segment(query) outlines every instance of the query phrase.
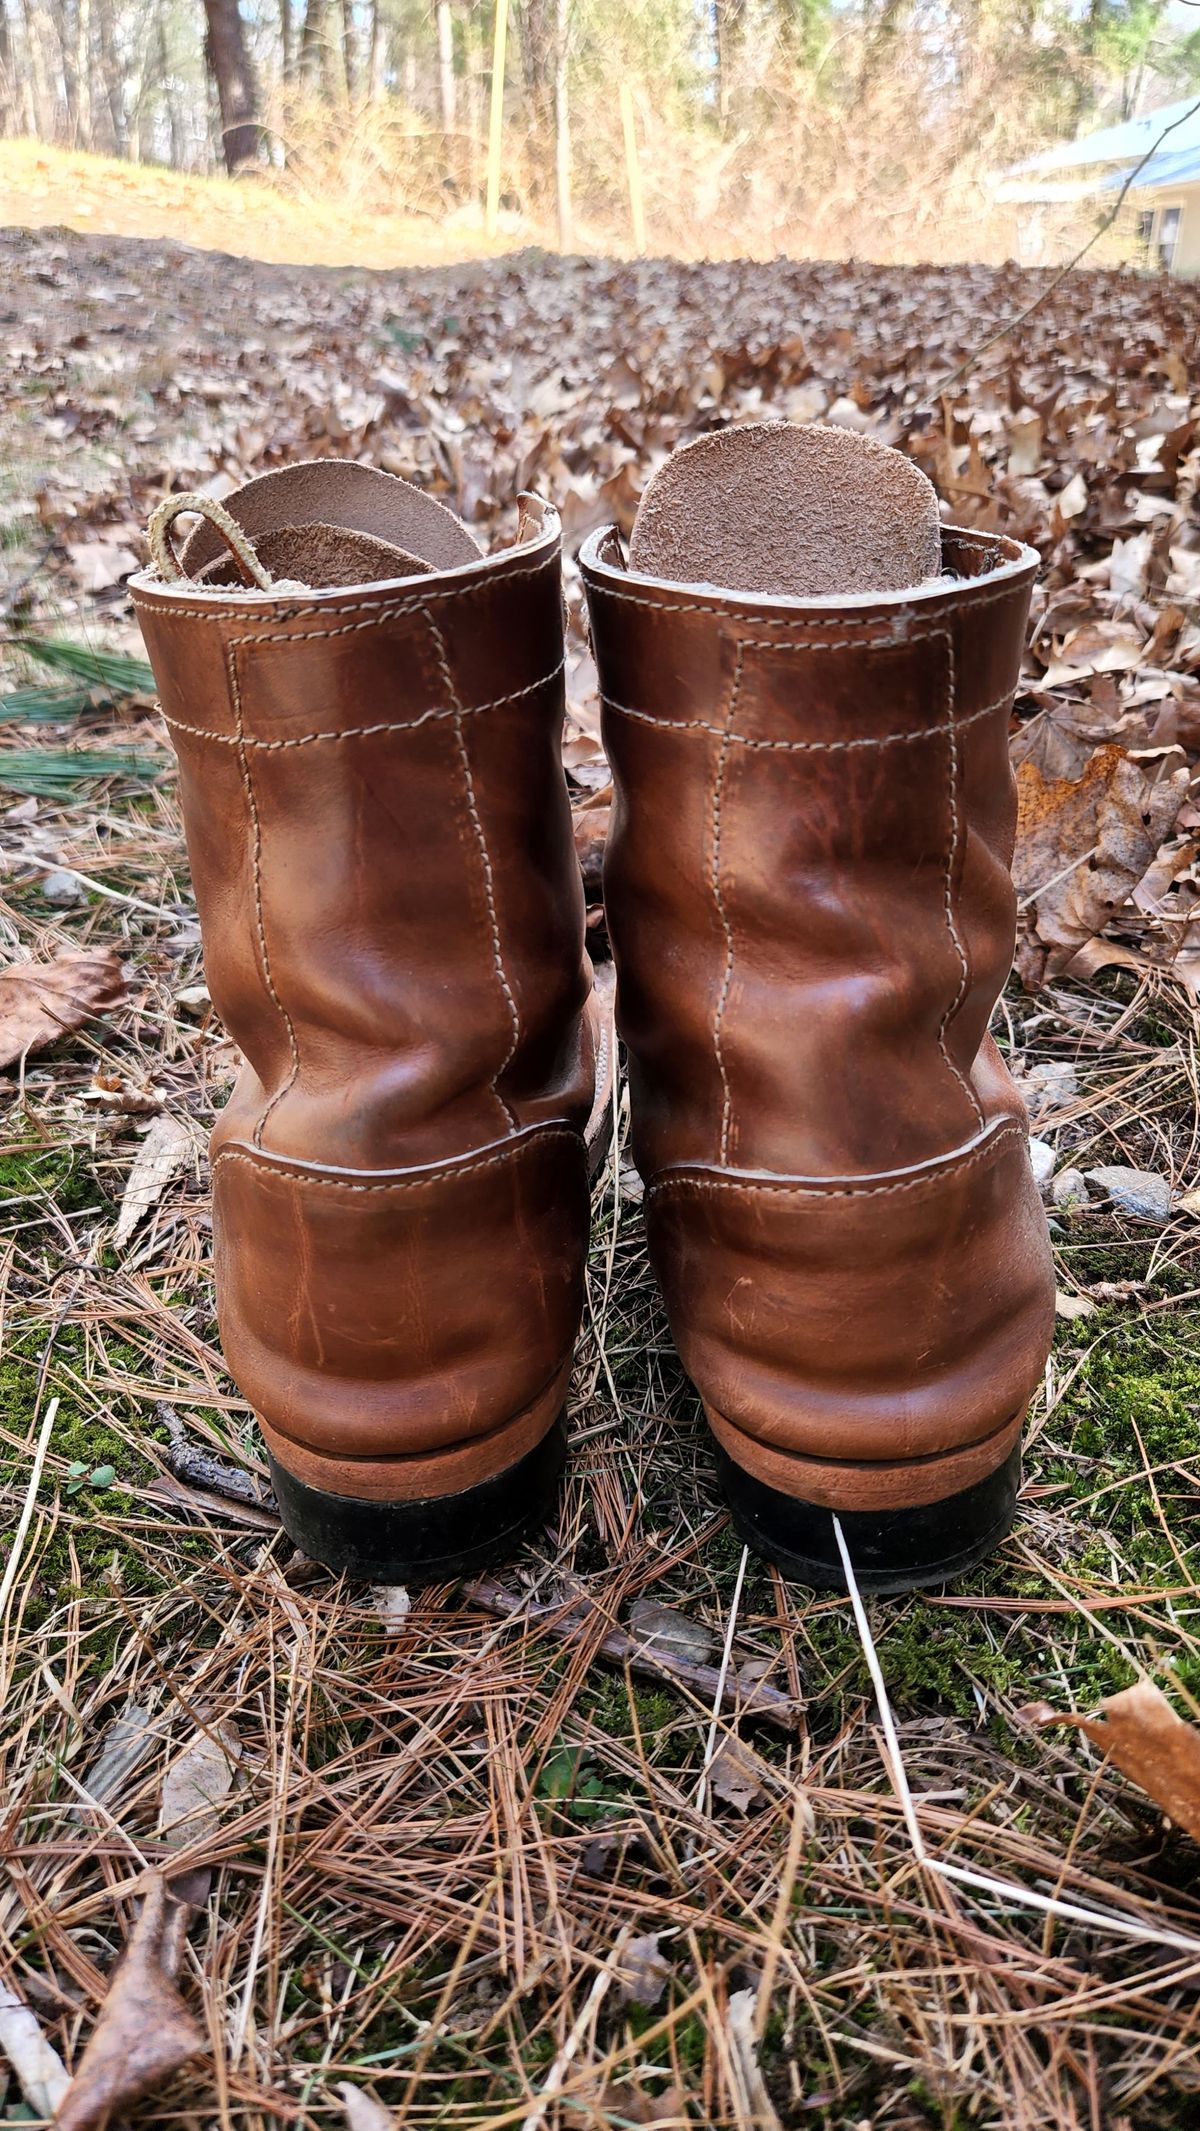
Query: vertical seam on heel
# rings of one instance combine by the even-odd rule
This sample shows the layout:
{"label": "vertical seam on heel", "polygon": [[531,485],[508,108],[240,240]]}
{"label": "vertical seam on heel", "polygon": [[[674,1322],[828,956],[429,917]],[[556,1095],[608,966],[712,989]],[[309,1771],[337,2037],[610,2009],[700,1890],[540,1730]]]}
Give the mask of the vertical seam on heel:
{"label": "vertical seam on heel", "polygon": [[518,1129],[518,1119],[497,1084],[514,1059],[520,1041],[521,1029],[518,1009],[504,966],[495,889],[495,877],[483,824],[478,808],[473,774],[464,728],[464,709],[452,675],[443,633],[429,610],[422,609],[452,712],[456,748],[463,775],[466,802],[482,870],[484,890],[490,928],[493,964],[509,1019],[510,1037],[508,1052],[491,1077],[490,1088],[511,1132]]}
{"label": "vertical seam on heel", "polygon": [[274,1110],[294,1085],[300,1070],[299,1049],[294,1024],[277,990],[270,962],[265,926],[262,873],[262,824],[249,764],[244,725],[244,713],[237,662],[237,651],[242,639],[231,639],[226,648],[226,663],[231,702],[234,714],[236,752],[250,816],[252,837],[252,873],[256,929],[264,979],[268,993],[284,1024],[291,1054],[291,1070],[284,1083],[267,1102],[254,1128],[253,1143],[261,1148],[265,1126]]}
{"label": "vertical seam on heel", "polygon": [[984,1113],[973,1085],[950,1055],[947,1039],[948,1031],[963,1004],[971,981],[969,963],[955,914],[955,879],[960,847],[961,823],[958,793],[960,756],[958,742],[956,665],[951,631],[935,632],[946,647],[946,714],[944,728],[947,740],[949,837],[944,870],[944,909],[947,929],[960,969],[958,985],[941,1018],[936,1041],[945,1064],[966,1095],[979,1128],[985,1127]]}
{"label": "vertical seam on heel", "polygon": [[727,699],[713,789],[711,887],[724,935],[726,951],[725,966],[714,1013],[713,1032],[714,1051],[723,1089],[723,1102],[718,1159],[723,1167],[729,1164],[732,1115],[731,1088],[724,1054],[722,1036],[724,1016],[732,981],[735,956],[734,934],[721,883],[722,802],[732,735],[732,726],[740,695],[744,665],[744,641],[739,638],[736,643],[734,667]]}

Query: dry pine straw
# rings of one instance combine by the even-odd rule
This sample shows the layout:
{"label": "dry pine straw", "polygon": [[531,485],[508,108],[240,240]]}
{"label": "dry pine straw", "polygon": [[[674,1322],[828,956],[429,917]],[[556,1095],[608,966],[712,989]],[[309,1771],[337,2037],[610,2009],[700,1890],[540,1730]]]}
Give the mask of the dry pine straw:
{"label": "dry pine straw", "polygon": [[[3,1968],[68,2063],[76,2062],[154,1861],[164,1774],[201,1732],[237,1725],[238,1776],[217,1832],[188,1859],[216,1867],[181,1973],[212,2050],[138,2113],[138,2122],[191,2126],[341,2125],[347,2080],[414,2125],[521,2126],[553,2079],[547,2124],[865,2127],[1183,2127],[1200,2122],[1195,2005],[1199,1966],[1178,1953],[1058,1924],[922,1874],[888,1778],[861,1645],[845,1602],[806,1595],[742,1560],[713,1491],[709,1444],[669,1343],[617,1154],[597,1196],[588,1314],[573,1395],[574,1456],[557,1526],[502,1574],[519,1607],[507,1620],[451,1589],[418,1594],[410,1611],[300,1565],[264,1516],[174,1479],[156,1406],[169,1399],[194,1442],[263,1475],[262,1449],[222,1367],[213,1324],[204,1138],[235,1064],[207,1006],[173,783],[167,769],[149,794],[112,787],[38,815],[58,858],[124,895],[54,912],[19,862],[7,874],[0,920],[13,947],[116,943],[132,973],[128,1005],[28,1067],[12,1094],[0,1171],[0,1426],[7,1518],[16,1523],[48,1398],[61,1402],[0,1636],[5,1877],[0,1899]],[[1094,1314],[1065,1324],[1030,1433],[1025,1499],[1015,1536],[952,1600],[880,1600],[869,1609],[926,1847],[961,1864],[1186,1935],[1200,1935],[1200,1858],[1074,1736],[1031,1733],[1017,1712],[1035,1698],[1084,1709],[1146,1667],[1186,1711],[1200,1689],[1194,1586],[1200,1391],[1194,1219],[1143,1230],[1092,1209],[1060,1227],[1059,1285],[1095,1302]],[[1195,1179],[1195,1010],[1177,989],[1120,974],[1009,999],[998,1031],[1018,1066],[1069,1062],[1077,1089],[1042,1126],[1079,1167],[1128,1162]],[[708,1658],[795,1700],[790,1730],[711,1703],[596,1657],[639,1597],[677,1608],[706,1632]],[[111,1247],[119,1201],[147,1119],[162,1109],[194,1127],[198,1151],[118,1256]],[[132,1727],[128,1773],[100,1809],[86,1795],[121,1720]],[[583,1592],[592,1607],[578,1636],[555,1632]],[[28,830],[3,820],[0,844],[19,852]]]}
{"label": "dry pine straw", "polygon": [[[633,1205],[614,1213],[616,1158],[598,1194],[588,1315],[574,1393],[575,1456],[557,1527],[503,1575],[529,1603],[507,1622],[447,1589],[418,1594],[407,1617],[300,1564],[252,1508],[193,1505],[166,1467],[155,1402],[169,1397],[196,1441],[262,1471],[260,1446],[222,1370],[211,1310],[204,1169],[178,1174],[116,1263],[109,1240],[145,1116],[160,1104],[204,1133],[234,1069],[231,1050],[201,999],[198,945],[169,778],[149,799],[44,811],[65,859],[162,914],[108,901],[52,918],[18,870],[4,913],[12,937],[36,949],[113,940],[135,972],[129,1005],[28,1070],[10,1118],[3,1174],[3,1355],[9,1512],[24,1501],[41,1400],[62,1402],[0,1645],[8,1882],[0,1912],[6,1968],[69,2063],[85,2040],[157,1840],[163,1772],[199,1731],[233,1719],[242,1743],[237,1782],[218,1834],[198,1851],[218,1868],[190,1940],[183,1987],[207,2024],[212,2052],[143,2113],[147,2122],[340,2123],[339,2082],[365,2084],[414,2124],[520,2124],[585,2009],[552,2124],[641,2122],[655,2094],[668,2122],[756,2122],[731,2036],[730,1996],[763,1992],[760,2057],[779,2120],[799,2124],[1178,2124],[1192,2121],[1195,1974],[1185,1957],[1060,1927],[921,1875],[885,1772],[860,1648],[845,1603],[805,1596],[750,1563],[737,1606],[730,1667],[797,1699],[791,1730],[722,1716],[716,1746],[740,1732],[753,1757],[739,1807],[714,1780],[697,1803],[712,1706],[593,1660],[601,1640],[641,1596],[680,1608],[722,1647],[741,1558],[715,1500],[706,1438],[666,1337]],[[1194,1309],[1187,1222],[1124,1236],[1092,1214],[1061,1237],[1064,1286],[1134,1283],[1134,1293],[1067,1327],[1033,1429],[1025,1513],[996,1566],[969,1581],[974,1605],[881,1601],[870,1608],[928,1847],[968,1864],[1185,1933],[1200,1932],[1195,1851],[1077,1741],[1030,1734],[1013,1712],[1035,1695],[1084,1707],[1140,1664],[1196,1682],[1193,1601],[1154,1593],[1191,1584],[1197,1446],[1162,1434],[1178,1403]],[[1194,1028],[1180,1000],[1121,980],[1009,1001],[1015,1054],[1074,1061],[1079,1088],[1060,1131],[1078,1161],[1189,1162]],[[131,1711],[142,1728],[133,1770],[107,1810],[88,1809],[88,1771]],[[642,2008],[603,1966],[657,1933],[661,2000]],[[577,1640],[552,1631],[582,1589],[594,1606]],[[107,1462],[118,1478],[97,1489],[86,1475]]]}

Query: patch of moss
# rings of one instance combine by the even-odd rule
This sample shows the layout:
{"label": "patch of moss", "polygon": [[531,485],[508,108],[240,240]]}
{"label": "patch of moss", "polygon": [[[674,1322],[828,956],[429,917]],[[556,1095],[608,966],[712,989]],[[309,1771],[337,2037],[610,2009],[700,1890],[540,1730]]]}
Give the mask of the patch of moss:
{"label": "patch of moss", "polygon": [[34,1206],[50,1201],[62,1213],[71,1214],[91,1207],[101,1213],[109,1203],[92,1167],[89,1149],[68,1142],[39,1147],[23,1143],[0,1151],[0,1200],[28,1198]]}

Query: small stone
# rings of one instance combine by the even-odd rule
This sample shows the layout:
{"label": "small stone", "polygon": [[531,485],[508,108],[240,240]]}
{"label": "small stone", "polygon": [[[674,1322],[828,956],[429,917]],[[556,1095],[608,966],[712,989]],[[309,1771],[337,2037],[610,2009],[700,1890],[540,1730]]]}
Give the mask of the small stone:
{"label": "small stone", "polygon": [[1122,1166],[1107,1166],[1087,1171],[1087,1182],[1106,1196],[1117,1210],[1131,1217],[1161,1226],[1169,1220],[1171,1212],[1171,1195],[1169,1180],[1160,1173],[1134,1169]]}
{"label": "small stone", "polygon": [[1044,1192],[1053,1176],[1057,1159],[1055,1151],[1046,1141],[1033,1137],[1030,1141],[1030,1154],[1033,1171],[1039,1190]]}
{"label": "small stone", "polygon": [[1052,1201],[1056,1208],[1069,1212],[1086,1205],[1088,1201],[1087,1183],[1084,1174],[1076,1168],[1068,1167],[1054,1177],[1051,1188]]}
{"label": "small stone", "polygon": [[65,907],[79,904],[86,901],[86,888],[74,874],[61,870],[53,870],[45,875],[41,883],[40,891],[44,900],[52,905]]}
{"label": "small stone", "polygon": [[1078,1095],[1077,1069],[1068,1061],[1048,1060],[1014,1073],[1017,1087],[1035,1124],[1068,1107]]}

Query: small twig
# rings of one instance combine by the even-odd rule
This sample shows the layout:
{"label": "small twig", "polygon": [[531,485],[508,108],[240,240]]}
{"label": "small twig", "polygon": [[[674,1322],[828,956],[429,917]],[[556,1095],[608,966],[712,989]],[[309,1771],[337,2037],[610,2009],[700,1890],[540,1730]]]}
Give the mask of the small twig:
{"label": "small twig", "polygon": [[[790,1734],[795,1732],[800,1712],[789,1696],[759,1680],[748,1686],[736,1678],[731,1689],[722,1670],[659,1650],[654,1650],[621,1628],[610,1629],[594,1653],[597,1657],[630,1669],[645,1677],[672,1682],[688,1689],[718,1710],[723,1706],[736,1705],[742,1713],[764,1721]],[[464,1595],[486,1611],[504,1617],[520,1615],[523,1621],[568,1642],[579,1642],[599,1609],[589,1601],[575,1602],[567,1608],[543,1608],[527,1612],[525,1598],[487,1577],[465,1584]]]}
{"label": "small twig", "polygon": [[46,873],[60,873],[80,884],[89,892],[125,907],[136,910],[161,922],[168,909],[177,911],[185,907],[180,905],[154,905],[136,896],[113,888],[89,875],[78,870],[61,864],[59,860],[43,859],[28,853],[21,853],[20,863]]}
{"label": "small twig", "polygon": [[169,1441],[162,1451],[163,1461],[170,1473],[178,1480],[229,1500],[269,1513],[275,1509],[274,1497],[257,1483],[253,1476],[189,1440],[178,1414],[166,1401],[159,1401],[154,1408],[156,1420],[168,1430]]}

